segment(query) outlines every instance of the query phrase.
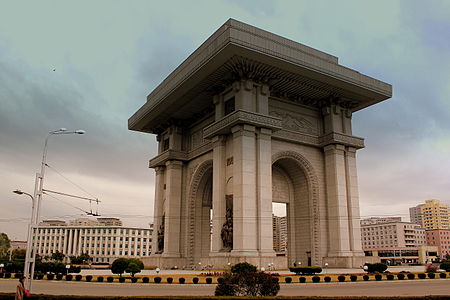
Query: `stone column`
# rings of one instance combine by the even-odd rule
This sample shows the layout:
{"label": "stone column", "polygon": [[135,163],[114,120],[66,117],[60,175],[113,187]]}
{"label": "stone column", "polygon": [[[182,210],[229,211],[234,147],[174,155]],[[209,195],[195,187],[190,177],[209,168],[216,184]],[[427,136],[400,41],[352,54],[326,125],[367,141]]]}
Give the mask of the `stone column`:
{"label": "stone column", "polygon": [[182,178],[182,161],[172,160],[166,163],[166,189],[165,214],[164,250],[163,256],[170,257],[180,257],[180,237],[181,231],[180,224],[181,212]]}
{"label": "stone column", "polygon": [[225,136],[215,136],[212,141],[214,146],[213,151],[213,173],[212,178],[213,182],[212,193],[213,210],[212,223],[212,236],[211,253],[217,253],[223,248],[223,244],[221,236],[221,231],[222,227],[225,222],[226,209],[225,192],[226,177],[225,174],[226,169]]}
{"label": "stone column", "polygon": [[154,210],[154,220],[152,236],[152,256],[158,251],[158,231],[160,226],[162,222],[164,203],[164,181],[165,167],[156,167],[155,170],[156,174],[155,179],[155,187]]}
{"label": "stone column", "polygon": [[69,238],[68,247],[67,256],[69,256],[73,255],[72,251],[73,235],[73,230],[71,229],[69,229]]}
{"label": "stone column", "polygon": [[349,217],[348,222],[349,226],[350,248],[352,251],[356,251],[360,252],[360,255],[363,255],[361,241],[360,216],[359,199],[358,184],[357,179],[356,156],[356,148],[351,147],[347,147],[346,154],[346,163],[347,197],[348,215]]}
{"label": "stone column", "polygon": [[257,198],[258,220],[259,242],[258,248],[262,256],[275,256],[275,252],[273,248],[272,202],[272,166],[271,143],[271,135],[272,131],[270,129],[260,128],[257,131],[256,139],[257,163],[256,175],[257,173]]}
{"label": "stone column", "polygon": [[258,241],[257,218],[258,214],[257,209],[256,184],[256,149],[255,126],[245,125],[238,125],[232,128],[233,138],[233,196],[233,247],[232,254],[238,256],[254,256],[258,255]]}
{"label": "stone column", "polygon": [[346,167],[345,154],[345,148],[343,145],[333,144],[324,147],[325,155],[326,191],[327,192],[329,225],[329,252],[328,256],[332,257],[343,256],[351,256],[350,246],[349,223],[347,196]]}

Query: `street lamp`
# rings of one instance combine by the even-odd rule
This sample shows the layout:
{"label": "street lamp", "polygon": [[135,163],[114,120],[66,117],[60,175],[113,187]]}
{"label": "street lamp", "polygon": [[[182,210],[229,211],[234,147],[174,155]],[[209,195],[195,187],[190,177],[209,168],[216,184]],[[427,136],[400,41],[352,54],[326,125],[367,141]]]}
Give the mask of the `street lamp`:
{"label": "street lamp", "polygon": [[364,265],[363,268],[366,273],[368,270],[368,266],[366,265]]}
{"label": "street lamp", "polygon": [[32,255],[31,253],[33,249],[34,249],[32,240],[33,232],[33,225],[36,223],[35,218],[36,217],[35,212],[35,198],[30,194],[17,189],[12,192],[19,195],[26,195],[30,197],[32,201],[32,213],[30,221],[30,223],[28,226],[27,240],[26,253],[26,259],[24,267],[24,275],[27,279],[26,284],[30,285],[31,288],[31,283],[27,283],[32,280],[30,280],[30,274],[32,262],[29,258],[33,256]]}
{"label": "street lamp", "polygon": [[3,273],[4,264],[2,262],[0,265],[0,273]]}
{"label": "street lamp", "polygon": [[32,242],[32,236],[34,236],[34,228],[38,225],[39,219],[40,208],[43,192],[43,185],[45,172],[48,143],[49,137],[53,135],[70,134],[85,134],[85,130],[79,130],[69,131],[65,128],[61,128],[54,131],[49,132],[45,140],[40,173],[36,173],[34,196],[19,190],[13,192],[20,195],[25,194],[31,197],[33,201],[33,209],[31,219],[31,223],[29,227],[29,231],[27,244],[30,247],[27,247],[24,270],[24,276],[26,277],[25,288],[31,292],[31,286],[33,278],[35,266],[36,253],[34,245]]}
{"label": "street lamp", "polygon": [[327,273],[327,271],[328,263],[326,263],[324,264],[325,268],[325,273]]}
{"label": "street lamp", "polygon": [[70,265],[68,264],[65,266],[66,270],[66,275],[67,277],[70,267]]}

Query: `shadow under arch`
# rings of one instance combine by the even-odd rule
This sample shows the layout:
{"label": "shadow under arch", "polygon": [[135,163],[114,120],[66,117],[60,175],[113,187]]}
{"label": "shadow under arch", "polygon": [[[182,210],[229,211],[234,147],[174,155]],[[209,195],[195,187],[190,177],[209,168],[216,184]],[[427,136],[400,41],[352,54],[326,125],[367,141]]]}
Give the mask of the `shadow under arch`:
{"label": "shadow under arch", "polygon": [[301,262],[304,264],[321,265],[320,236],[320,219],[319,196],[319,186],[317,176],[311,163],[302,155],[293,151],[282,151],[272,155],[272,169],[276,171],[281,171],[287,175],[287,184],[290,188],[289,194],[291,199],[287,202],[288,236],[288,266],[294,262]]}

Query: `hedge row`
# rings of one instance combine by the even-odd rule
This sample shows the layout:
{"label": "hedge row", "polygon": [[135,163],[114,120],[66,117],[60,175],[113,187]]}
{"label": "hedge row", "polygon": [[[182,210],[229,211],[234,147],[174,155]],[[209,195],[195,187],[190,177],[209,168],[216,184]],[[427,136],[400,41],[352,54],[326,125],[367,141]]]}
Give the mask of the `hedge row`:
{"label": "hedge row", "polygon": [[[375,280],[380,281],[384,279],[388,280],[423,279],[446,278],[448,277],[447,273],[420,273],[416,274],[410,273],[400,273],[396,274],[377,274],[372,276]],[[70,274],[64,276],[63,274],[50,274],[45,275],[41,274],[35,276],[35,280],[41,280],[45,278],[48,280],[82,281],[83,277],[82,275],[76,275],[74,276]],[[108,283],[115,282],[123,283],[127,281],[125,277],[114,277],[110,276],[106,277],[102,276],[98,276],[95,278],[91,275],[87,275],[83,278],[88,282],[94,281],[99,282],[105,282],[105,278]],[[336,278],[338,282],[355,281],[362,280],[366,281],[370,280],[370,275],[340,275]],[[307,283],[307,278],[311,278],[311,281],[315,283],[322,282],[331,282],[332,278],[330,276],[318,277],[320,276],[306,277],[298,277],[298,283]],[[170,284],[174,282],[174,278],[170,277],[165,278],[165,282],[162,277],[153,277],[153,283],[166,283]],[[142,277],[140,278],[134,277],[129,278],[132,283],[142,282],[143,283],[150,283],[152,278],[146,277]],[[15,273],[12,277],[12,273],[0,273],[0,278],[18,278],[23,275],[20,273]],[[296,282],[294,277],[284,277],[285,283],[289,283]],[[176,283],[182,284],[186,284],[186,279],[182,277],[178,278]],[[205,280],[206,284],[212,284],[214,279],[208,276]],[[191,279],[193,284],[198,284],[200,280],[197,276]],[[219,277],[215,283],[220,282],[223,278]],[[274,278],[278,280],[275,276]]]}
{"label": "hedge row", "polygon": [[[377,281],[380,281],[384,279],[391,280],[402,280],[407,279],[411,280],[416,279],[416,274],[410,273],[405,274],[403,273],[399,273],[397,274],[377,274],[372,277]],[[339,275],[337,278],[338,282],[355,281],[362,280],[369,281],[371,276],[367,275],[360,276],[362,275]],[[418,279],[424,279],[428,278],[430,279],[439,278],[443,279],[448,277],[446,273],[418,273],[417,276]],[[317,276],[313,276],[311,279],[312,282],[317,283],[322,281],[327,282],[331,282],[332,278],[329,276],[321,277]],[[290,283],[295,282],[293,277],[285,277],[285,283]],[[298,280],[299,283],[307,283],[307,277],[299,277]]]}
{"label": "hedge row", "polygon": [[[148,300],[146,299],[161,300],[186,299],[187,300],[193,299],[210,300],[218,300],[216,299],[226,300],[237,299],[237,297],[232,297],[224,296],[219,297],[209,296],[144,296],[134,297],[112,296],[102,296],[101,299],[105,300]],[[65,299],[72,300],[81,300],[79,299],[93,300],[100,299],[98,296],[77,296],[55,295],[33,295],[26,299],[37,300],[61,300]],[[448,299],[448,296],[410,296],[388,297],[377,297],[365,296],[364,300],[415,300],[419,299],[432,300],[441,300]],[[294,299],[307,300],[305,299],[318,300],[328,300],[332,299],[353,300],[360,300],[361,296],[345,296],[341,297],[337,296],[330,297],[324,296],[298,296]],[[14,299],[14,294],[0,293],[0,300],[10,300]],[[264,299],[291,300],[294,298],[286,296],[277,296],[275,297],[264,297]],[[238,297],[240,299],[262,299],[259,297],[252,297],[249,296],[245,297]]]}

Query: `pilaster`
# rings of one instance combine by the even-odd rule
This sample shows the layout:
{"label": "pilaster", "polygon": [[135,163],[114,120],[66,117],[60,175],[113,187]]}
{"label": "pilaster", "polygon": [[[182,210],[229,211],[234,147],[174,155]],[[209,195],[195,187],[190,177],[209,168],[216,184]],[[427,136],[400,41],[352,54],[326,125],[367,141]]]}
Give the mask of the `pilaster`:
{"label": "pilaster", "polygon": [[345,153],[345,147],[341,145],[333,144],[324,147],[325,157],[325,169],[327,200],[328,205],[329,231],[329,256],[351,256],[350,241],[350,234],[349,230],[347,194],[346,168]]}
{"label": "pilaster", "polygon": [[233,138],[233,155],[234,159],[233,170],[233,246],[232,254],[236,255],[247,256],[254,255],[258,255],[258,250],[257,209],[256,184],[256,147],[255,126],[245,125],[238,125],[232,128]]}
{"label": "pilaster", "polygon": [[273,236],[272,213],[272,169],[271,136],[272,132],[270,129],[258,128],[256,136],[256,148],[257,166],[256,170],[257,182],[257,190],[258,242],[259,242],[258,247],[261,256],[275,256],[275,252],[273,248]]}
{"label": "pilaster", "polygon": [[162,223],[162,219],[164,214],[164,183],[165,167],[155,167],[155,186],[154,209],[154,218],[153,222],[152,243],[152,250],[151,255],[155,254],[162,249],[158,249],[158,231]]}
{"label": "pilaster", "polygon": [[164,248],[163,256],[170,257],[180,257],[180,236],[181,230],[180,226],[181,222],[181,207],[182,185],[182,161],[171,160],[166,163],[166,175],[165,179],[166,185],[166,197],[164,205],[165,207]]}
{"label": "pilaster", "polygon": [[221,236],[221,231],[222,227],[225,222],[226,212],[225,190],[226,180],[225,172],[226,170],[226,161],[225,143],[226,139],[225,136],[216,136],[212,139],[213,145],[213,173],[212,177],[213,183],[212,200],[213,204],[212,235],[211,254],[220,252],[223,247],[223,244]]}

